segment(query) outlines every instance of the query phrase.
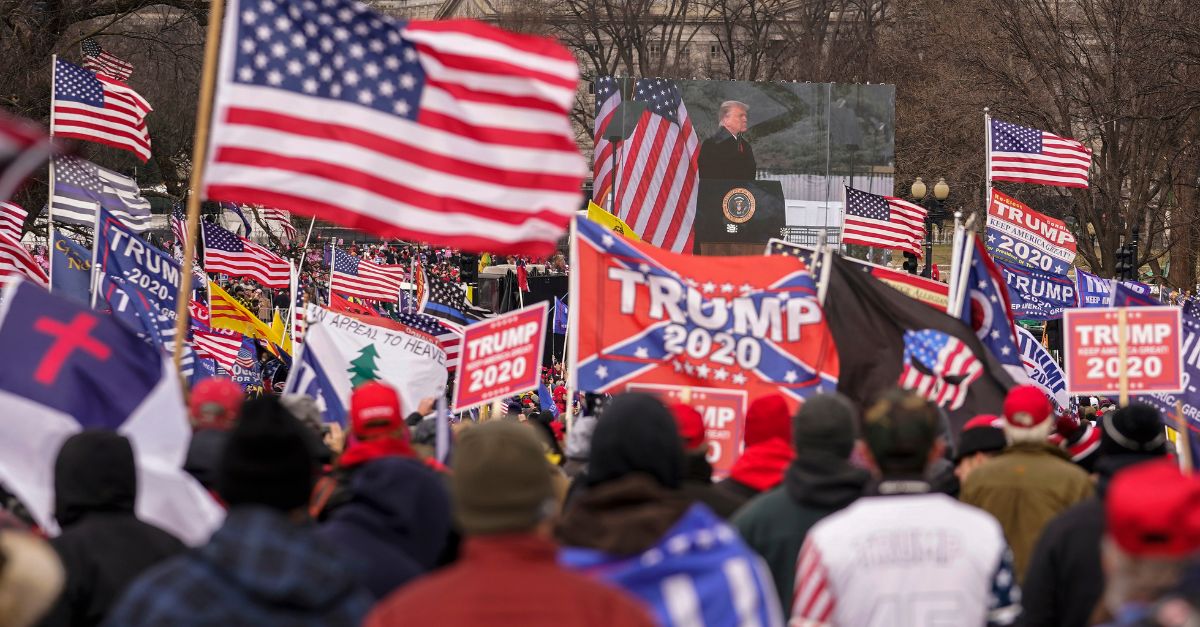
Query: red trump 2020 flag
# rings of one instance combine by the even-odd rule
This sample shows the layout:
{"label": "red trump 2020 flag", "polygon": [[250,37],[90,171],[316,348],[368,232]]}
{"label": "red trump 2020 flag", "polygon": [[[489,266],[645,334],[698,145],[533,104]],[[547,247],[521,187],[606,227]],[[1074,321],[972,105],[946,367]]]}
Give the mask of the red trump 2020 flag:
{"label": "red trump 2020 flag", "polygon": [[208,198],[266,205],[328,220],[381,235],[473,250],[549,254],[580,202],[580,184],[587,167],[576,145],[568,114],[576,94],[578,65],[568,50],[548,39],[511,33],[473,21],[406,22],[371,10],[352,0],[230,0],[224,25],[214,118],[204,188]]}
{"label": "red trump 2020 flag", "polygon": [[798,258],[785,256],[723,257],[718,264],[707,258],[672,253],[650,245],[621,238],[596,223],[579,218],[574,242],[577,264],[573,269],[571,291],[578,311],[588,312],[573,318],[569,334],[577,364],[573,372],[579,390],[614,393],[633,383],[746,390],[752,399],[775,391],[787,395],[795,404],[816,393],[834,391],[838,385],[839,359],[806,264]]}

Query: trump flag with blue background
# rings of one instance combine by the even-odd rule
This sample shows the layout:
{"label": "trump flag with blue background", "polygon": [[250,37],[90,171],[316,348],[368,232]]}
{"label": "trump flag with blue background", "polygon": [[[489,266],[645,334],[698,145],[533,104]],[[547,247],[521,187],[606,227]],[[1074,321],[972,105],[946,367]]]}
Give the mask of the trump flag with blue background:
{"label": "trump flag with blue background", "polygon": [[55,533],[53,480],[55,460],[60,446],[70,435],[85,429],[113,430],[131,439],[138,471],[137,515],[146,521],[166,529],[191,545],[201,544],[220,523],[224,513],[201,486],[181,469],[191,437],[177,376],[159,351],[107,315],[89,310],[25,281],[16,281],[5,290],[0,315],[0,481],[21,499],[41,527]]}

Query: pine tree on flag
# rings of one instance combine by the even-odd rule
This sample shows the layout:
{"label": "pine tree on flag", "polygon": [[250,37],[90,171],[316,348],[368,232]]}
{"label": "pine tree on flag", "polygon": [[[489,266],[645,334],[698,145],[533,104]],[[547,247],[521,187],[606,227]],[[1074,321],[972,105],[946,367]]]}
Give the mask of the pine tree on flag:
{"label": "pine tree on flag", "polygon": [[372,344],[368,344],[361,350],[356,358],[350,362],[351,367],[348,371],[351,377],[351,387],[356,388],[365,383],[380,379],[376,362],[378,355],[377,351]]}

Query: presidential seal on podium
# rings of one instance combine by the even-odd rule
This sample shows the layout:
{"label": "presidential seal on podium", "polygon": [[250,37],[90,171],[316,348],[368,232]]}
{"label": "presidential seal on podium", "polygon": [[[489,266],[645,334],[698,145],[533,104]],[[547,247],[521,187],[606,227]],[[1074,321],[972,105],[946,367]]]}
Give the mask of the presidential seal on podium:
{"label": "presidential seal on podium", "polygon": [[725,194],[722,203],[723,212],[726,219],[734,224],[742,224],[748,221],[754,216],[756,203],[753,193],[745,187],[734,187]]}

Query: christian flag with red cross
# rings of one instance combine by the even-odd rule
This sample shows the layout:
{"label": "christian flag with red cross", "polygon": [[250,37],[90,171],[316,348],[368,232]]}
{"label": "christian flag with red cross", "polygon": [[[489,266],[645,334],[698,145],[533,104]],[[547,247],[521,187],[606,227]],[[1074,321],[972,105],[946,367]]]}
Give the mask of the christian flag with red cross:
{"label": "christian flag with red cross", "polygon": [[0,307],[0,482],[13,491],[28,508],[38,524],[52,533],[57,529],[54,517],[54,463],[58,450],[69,436],[84,429],[115,431],[131,439],[138,473],[138,491],[135,508],[139,518],[167,530],[192,546],[205,542],[224,516],[221,509],[193,478],[181,470],[191,435],[177,379],[168,357],[108,315],[89,310],[27,281],[17,281],[5,289]]}
{"label": "christian flag with red cross", "polygon": [[813,394],[835,390],[838,379],[838,356],[806,264],[798,258],[778,256],[725,257],[717,264],[706,258],[677,254],[646,244],[616,237],[608,229],[585,219],[577,219],[571,292],[577,297],[576,310],[587,313],[574,317],[569,335],[577,365],[573,372],[579,391],[621,392],[630,382],[746,390],[752,398],[779,391],[796,404]]}

